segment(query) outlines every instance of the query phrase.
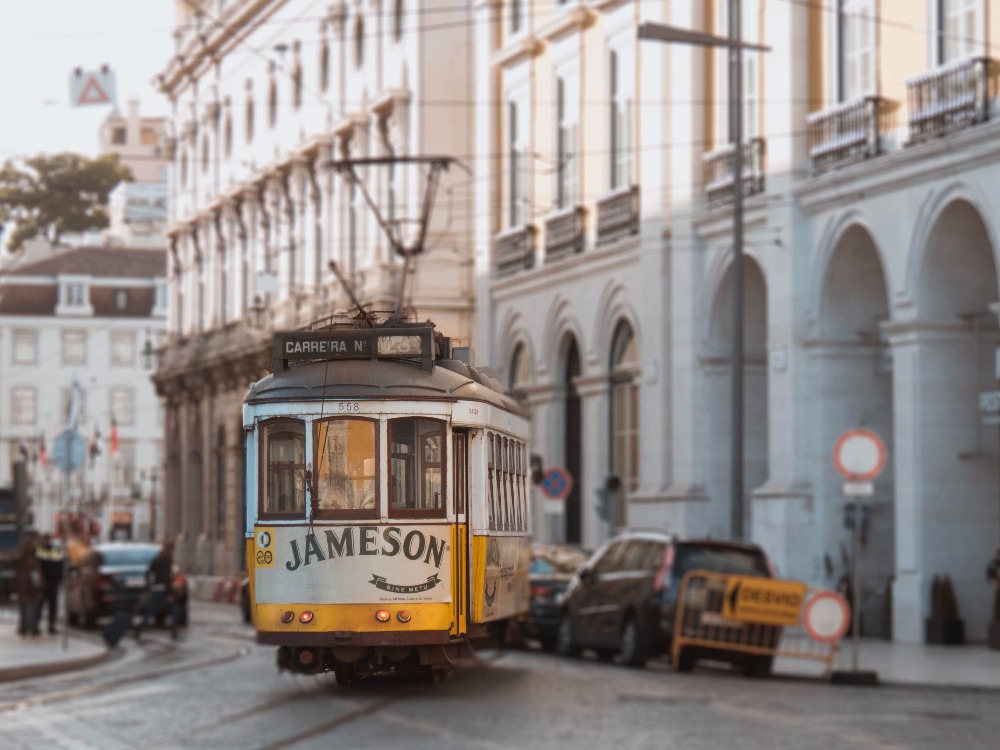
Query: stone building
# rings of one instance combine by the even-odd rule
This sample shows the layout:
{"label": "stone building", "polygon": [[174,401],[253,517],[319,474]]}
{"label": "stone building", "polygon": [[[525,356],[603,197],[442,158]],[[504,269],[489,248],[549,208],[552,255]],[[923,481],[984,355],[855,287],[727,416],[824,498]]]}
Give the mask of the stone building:
{"label": "stone building", "polygon": [[328,267],[333,260],[362,307],[377,312],[395,311],[434,322],[461,345],[471,339],[473,305],[472,222],[465,195],[471,178],[458,167],[443,174],[422,257],[410,270],[401,300],[403,263],[365,199],[366,191],[392,235],[406,244],[413,242],[425,194],[426,164],[400,163],[358,167],[357,177],[326,167],[332,161],[442,155],[464,158],[473,152],[473,112],[463,104],[472,98],[470,14],[463,4],[436,8],[433,19],[418,11],[419,3],[335,2],[308,0],[177,1],[176,53],[157,79],[172,105],[169,252],[170,284],[169,336],[153,379],[166,402],[166,470],[167,528],[185,568],[197,575],[230,575],[243,568],[243,437],[240,408],[249,383],[264,374],[271,330],[303,327],[352,308],[350,297]]}
{"label": "stone building", "polygon": [[[993,47],[1000,36],[1000,7],[992,0],[945,0],[933,3],[857,0],[828,4],[742,0],[742,38],[771,48],[742,54],[744,415],[744,528],[735,532],[762,543],[785,575],[833,587],[850,568],[851,544],[832,448],[841,433],[859,425],[877,431],[889,447],[888,468],[875,482],[861,556],[865,631],[921,641],[933,576],[950,575],[970,640],[984,640],[991,594],[982,569],[1000,539],[1000,470],[995,405],[1000,195]],[[476,4],[477,148],[495,177],[478,183],[476,247],[480,286],[476,346],[533,411],[534,451],[574,473],[575,488],[567,503],[540,502],[535,530],[552,539],[599,544],[610,531],[598,512],[597,491],[612,474],[624,480],[614,525],[654,525],[693,535],[730,536],[731,353],[733,306],[733,145],[726,51],[638,39],[639,25],[651,22],[728,35],[727,2],[509,1]]]}

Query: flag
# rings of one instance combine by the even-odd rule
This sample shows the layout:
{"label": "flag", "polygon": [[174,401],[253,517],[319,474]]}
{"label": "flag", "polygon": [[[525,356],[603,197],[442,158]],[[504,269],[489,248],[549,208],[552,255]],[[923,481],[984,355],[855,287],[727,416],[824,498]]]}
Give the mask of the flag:
{"label": "flag", "polygon": [[110,452],[112,456],[116,455],[118,450],[118,434],[116,421],[113,417],[111,421],[110,444]]}
{"label": "flag", "polygon": [[44,469],[47,465],[47,457],[44,434],[39,436],[38,460],[40,467]]}

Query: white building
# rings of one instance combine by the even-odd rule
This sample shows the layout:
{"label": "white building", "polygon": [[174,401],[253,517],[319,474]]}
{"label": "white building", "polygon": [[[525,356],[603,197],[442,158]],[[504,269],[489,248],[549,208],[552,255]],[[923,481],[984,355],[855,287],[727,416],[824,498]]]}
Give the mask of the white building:
{"label": "white building", "polygon": [[[59,512],[77,513],[100,523],[103,540],[114,535],[145,539],[155,532],[155,502],[161,489],[162,413],[143,355],[145,347],[156,347],[166,324],[166,262],[163,252],[140,249],[83,247],[63,250],[9,267],[0,278],[0,438],[4,444],[0,464],[0,485],[11,485],[11,461],[28,456],[34,521],[40,531],[54,531]],[[74,398],[83,457],[71,454],[68,475],[57,465],[57,436],[68,427]],[[112,444],[112,432],[118,433],[116,451]]]}

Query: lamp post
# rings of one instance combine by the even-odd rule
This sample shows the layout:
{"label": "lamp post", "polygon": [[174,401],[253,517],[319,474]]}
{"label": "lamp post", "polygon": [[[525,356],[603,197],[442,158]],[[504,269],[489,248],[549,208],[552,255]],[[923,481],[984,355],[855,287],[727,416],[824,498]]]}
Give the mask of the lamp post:
{"label": "lamp post", "polygon": [[638,39],[712,47],[723,47],[729,50],[729,110],[730,132],[733,144],[733,207],[732,252],[733,290],[731,376],[732,415],[731,452],[731,535],[735,540],[745,536],[746,519],[744,495],[743,376],[744,347],[743,302],[743,164],[742,137],[742,49],[769,51],[770,47],[743,42],[741,38],[741,0],[729,0],[729,37],[722,37],[702,32],[649,22],[639,24]]}

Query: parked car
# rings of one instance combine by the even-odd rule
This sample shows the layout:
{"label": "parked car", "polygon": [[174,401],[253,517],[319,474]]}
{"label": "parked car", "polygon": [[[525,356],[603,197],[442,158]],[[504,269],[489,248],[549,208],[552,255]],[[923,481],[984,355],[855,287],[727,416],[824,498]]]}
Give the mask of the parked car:
{"label": "parked car", "polygon": [[[670,652],[680,584],[687,571],[698,570],[737,575],[773,577],[773,568],[761,548],[753,544],[715,540],[678,538],[666,532],[635,530],[615,536],[593,555],[571,580],[563,597],[556,640],[557,652],[569,656],[576,656],[585,648],[595,649],[600,656],[609,658],[617,654],[623,664],[642,667],[650,657]],[[762,656],[744,657],[732,651],[684,650],[680,666],[683,671],[692,669],[697,658],[716,658],[738,663],[746,673],[763,676],[771,671],[771,658]]]}
{"label": "parked car", "polygon": [[532,558],[529,570],[530,590],[530,601],[529,610],[523,618],[516,623],[516,634],[510,639],[516,643],[521,639],[530,639],[538,641],[544,650],[555,650],[556,640],[562,607],[562,596],[574,574],[587,560],[589,553],[577,547],[568,545],[539,545],[532,547]]}
{"label": "parked car", "polygon": [[[120,611],[139,612],[145,605],[148,589],[146,574],[149,564],[162,548],[158,544],[114,542],[92,546],[69,568],[66,586],[67,618],[70,625],[94,628],[99,620]],[[178,601],[180,625],[186,625],[188,617],[188,590],[186,578],[175,563],[173,577],[174,594]],[[157,623],[162,624],[170,614],[167,606],[155,616]]]}

